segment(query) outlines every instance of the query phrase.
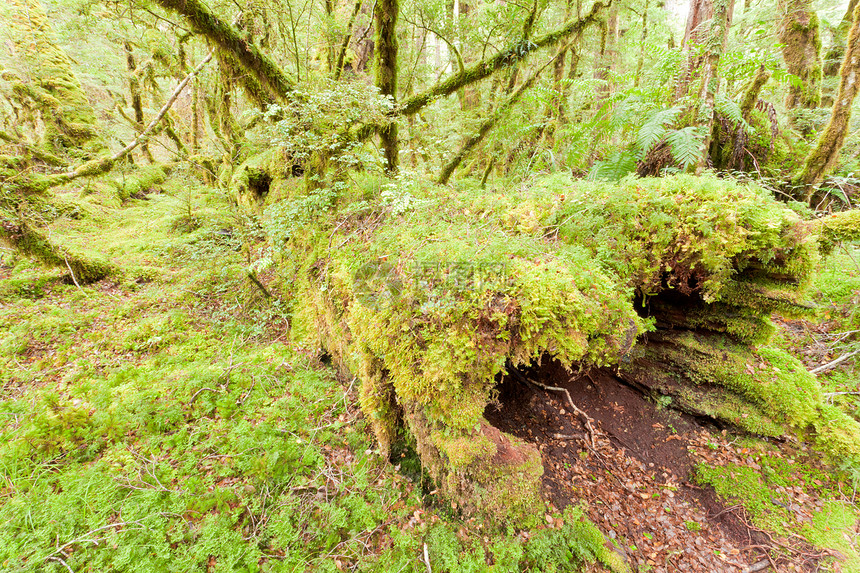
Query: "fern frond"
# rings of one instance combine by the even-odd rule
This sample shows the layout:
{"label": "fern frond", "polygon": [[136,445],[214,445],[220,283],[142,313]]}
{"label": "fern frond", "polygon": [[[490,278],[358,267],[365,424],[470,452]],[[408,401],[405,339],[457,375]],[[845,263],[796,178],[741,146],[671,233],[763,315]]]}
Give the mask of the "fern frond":
{"label": "fern frond", "polygon": [[752,127],[743,117],[742,112],[739,106],[736,102],[722,94],[717,94],[715,101],[715,110],[719,113],[727,118],[736,125],[740,124],[744,131],[747,135],[751,135],[755,132]]}
{"label": "fern frond", "polygon": [[589,180],[605,180],[613,182],[617,182],[635,170],[637,161],[636,155],[629,150],[616,151],[605,160],[597,162],[593,166],[588,176]]}
{"label": "fern frond", "polygon": [[664,138],[667,132],[666,126],[677,119],[682,110],[680,106],[670,108],[658,111],[650,116],[640,128],[636,140],[636,147],[641,157],[645,156],[656,145]]}
{"label": "fern frond", "polygon": [[667,141],[674,159],[685,170],[694,164],[699,160],[701,152],[701,145],[704,139],[704,134],[701,128],[694,126],[690,126],[682,129],[671,131],[667,137]]}

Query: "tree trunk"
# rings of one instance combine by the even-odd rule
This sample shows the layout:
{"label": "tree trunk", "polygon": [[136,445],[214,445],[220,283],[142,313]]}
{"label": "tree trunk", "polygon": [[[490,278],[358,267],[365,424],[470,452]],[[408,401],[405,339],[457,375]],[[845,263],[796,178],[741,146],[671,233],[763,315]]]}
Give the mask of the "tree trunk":
{"label": "tree trunk", "polygon": [[788,109],[801,108],[817,108],[821,102],[821,84],[822,74],[820,30],[818,17],[812,7],[812,0],[781,0],[780,5],[782,16],[779,32],[779,40],[783,44],[782,53],[788,72],[800,78],[799,85],[790,85],[785,104]]}
{"label": "tree trunk", "polygon": [[[123,44],[126,55],[127,70],[129,74],[128,80],[130,97],[134,116],[135,128],[138,134],[142,132],[145,126],[144,121],[140,84],[136,74],[137,70],[137,65],[135,60],[131,43],[126,40]],[[153,163],[154,161],[147,142],[141,143],[141,150],[149,163]]]}
{"label": "tree trunk", "polygon": [[46,127],[45,140],[53,150],[62,150],[67,148],[82,149],[92,156],[106,149],[98,131],[95,113],[72,69],[71,59],[53,42],[47,16],[38,0],[11,0],[11,15],[8,24],[16,56],[25,69],[24,71],[37,91],[48,96],[39,98]]}
{"label": "tree trunk", "polygon": [[333,77],[336,81],[340,79],[343,70],[346,54],[353,31],[357,17],[361,9],[364,0],[356,0],[347,28],[343,36],[338,53],[333,75]]}
{"label": "tree trunk", "polygon": [[595,67],[594,78],[601,81],[597,88],[597,107],[600,107],[600,102],[608,98],[611,92],[610,79],[611,73],[615,69],[616,55],[616,49],[618,30],[618,7],[611,9],[606,21],[601,27],[600,46],[595,55]]}
{"label": "tree trunk", "polygon": [[[399,0],[377,0],[374,7],[375,41],[376,58],[375,63],[375,84],[379,89],[381,94],[390,97],[393,106],[396,97],[398,64],[398,40],[396,34],[396,26],[399,13]],[[385,169],[387,173],[397,173],[399,161],[398,129],[397,122],[393,121],[379,131],[385,160]]]}
{"label": "tree trunk", "polygon": [[846,39],[851,26],[853,13],[858,3],[858,0],[851,0],[845,14],[837,27],[831,29],[832,33],[832,44],[824,59],[824,64],[823,75],[827,77],[832,77],[837,75],[844,57],[846,46]]}
{"label": "tree trunk", "polygon": [[634,87],[638,87],[640,83],[642,71],[644,66],[645,53],[646,49],[646,44],[648,36],[648,12],[650,0],[645,0],[642,15],[642,30],[640,38],[640,51],[637,60],[637,65],[634,77]]}
{"label": "tree trunk", "polygon": [[[676,87],[676,97],[682,97],[686,95],[693,80],[694,72],[702,69],[705,57],[699,53],[699,48],[708,35],[708,30],[706,25],[713,17],[714,8],[712,0],[691,0],[683,39],[681,44],[687,55],[683,68]],[[701,90],[698,91],[697,96],[701,96]]]}
{"label": "tree trunk", "polygon": [[729,27],[731,23],[734,4],[734,0],[722,1],[714,7],[710,29],[709,48],[705,55],[705,68],[703,72],[704,108],[700,114],[704,119],[703,127],[706,135],[703,142],[699,161],[696,167],[696,174],[703,172],[707,162],[714,124],[715,116],[715,103],[720,81],[718,74],[719,61],[726,45]]}
{"label": "tree trunk", "polygon": [[821,182],[826,174],[836,163],[848,130],[851,114],[851,108],[858,91],[858,75],[860,75],[860,2],[853,12],[853,23],[848,38],[847,48],[840,72],[840,81],[838,94],[832,108],[830,120],[819,138],[815,147],[808,157],[802,170],[795,179],[795,183],[809,186],[805,199],[811,199],[813,191],[812,186]]}

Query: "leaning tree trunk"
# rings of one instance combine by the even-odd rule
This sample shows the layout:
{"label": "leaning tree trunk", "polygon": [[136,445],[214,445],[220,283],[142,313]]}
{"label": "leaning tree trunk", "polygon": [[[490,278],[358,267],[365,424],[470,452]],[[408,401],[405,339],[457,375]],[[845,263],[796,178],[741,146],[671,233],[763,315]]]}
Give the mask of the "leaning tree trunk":
{"label": "leaning tree trunk", "polygon": [[11,17],[7,23],[15,53],[31,83],[27,88],[40,92],[38,100],[46,127],[45,139],[47,144],[55,150],[74,149],[83,150],[88,154],[94,154],[106,149],[97,129],[95,113],[72,69],[71,59],[54,43],[46,14],[38,0],[11,0]]}
{"label": "leaning tree trunk", "polygon": [[782,45],[782,52],[788,72],[800,78],[799,84],[791,84],[785,101],[787,109],[802,108],[817,108],[821,102],[821,87],[822,71],[820,29],[819,20],[812,6],[812,0],[783,0],[779,3],[782,14],[779,31],[779,38]]}
{"label": "leaning tree trunk", "polygon": [[[375,66],[375,82],[382,95],[390,97],[393,103],[396,97],[397,84],[398,42],[396,34],[396,27],[399,10],[399,0],[378,0],[375,4],[373,13],[376,31],[375,38],[376,59]],[[385,158],[385,170],[389,173],[395,173],[398,168],[399,160],[398,127],[396,122],[392,121],[380,130],[380,136]]]}
{"label": "leaning tree trunk", "polygon": [[849,34],[846,53],[840,71],[840,82],[838,94],[833,106],[830,119],[813,150],[807,158],[802,170],[795,179],[795,184],[807,185],[806,199],[810,201],[813,191],[813,186],[821,182],[826,174],[835,164],[849,128],[851,108],[858,91],[858,74],[860,74],[860,2],[853,12],[853,23]]}
{"label": "leaning tree trunk", "polygon": [[832,77],[838,75],[841,64],[843,60],[846,48],[846,39],[851,26],[853,13],[858,3],[858,0],[851,0],[845,14],[839,24],[835,27],[831,28],[832,34],[832,43],[825,56],[823,73],[825,77]]}

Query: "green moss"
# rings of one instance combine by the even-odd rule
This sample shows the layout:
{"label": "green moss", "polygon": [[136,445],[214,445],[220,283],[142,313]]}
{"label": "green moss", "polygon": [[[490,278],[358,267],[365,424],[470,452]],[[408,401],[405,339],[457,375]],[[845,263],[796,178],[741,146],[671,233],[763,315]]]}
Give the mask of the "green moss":
{"label": "green moss", "polygon": [[802,527],[802,532],[808,541],[822,549],[834,549],[840,552],[843,558],[839,560],[840,570],[849,573],[855,573],[860,572],[860,554],[856,545],[847,540],[854,538],[858,517],[856,509],[842,501],[827,501],[821,509],[813,514],[811,523]]}
{"label": "green moss", "polygon": [[830,253],[836,245],[841,242],[860,242],[860,210],[854,210],[839,212],[818,220],[814,227],[820,235],[820,243],[824,252]]}
{"label": "green moss", "polygon": [[141,198],[152,190],[152,188],[165,182],[169,172],[169,167],[164,165],[151,165],[139,168],[130,173],[121,175],[113,179],[112,183],[116,190],[117,195],[121,202],[131,198]]}
{"label": "green moss", "polygon": [[12,0],[12,15],[9,21],[11,36],[17,56],[27,67],[26,71],[35,85],[18,84],[19,88],[27,90],[27,95],[36,102],[41,109],[46,128],[44,138],[47,144],[55,150],[72,149],[84,150],[90,157],[107,149],[98,133],[94,111],[72,69],[72,62],[64,52],[54,43],[47,16],[38,0]]}
{"label": "green moss", "polygon": [[[346,367],[362,379],[361,401],[383,451],[389,451],[397,431],[399,407],[425,465],[444,490],[465,507],[482,487],[490,498],[503,497],[497,484],[513,487],[521,481],[503,481],[482,465],[494,454],[485,439],[483,412],[507,363],[522,366],[550,355],[572,370],[615,365],[654,376],[654,362],[671,365],[662,386],[671,394],[750,431],[776,436],[784,428],[805,429],[819,419],[821,387],[799,362],[779,350],[750,346],[765,340],[771,332],[769,313],[803,314],[809,310],[805,301],[811,271],[819,260],[815,235],[805,232],[799,216],[759,188],[706,177],[683,176],[625,181],[618,185],[572,181],[558,176],[537,179],[524,187],[497,194],[411,184],[387,183],[385,197],[371,201],[361,189],[339,193],[319,189],[267,208],[264,220],[285,260],[297,261],[298,321],[315,327],[319,341]],[[663,295],[688,301],[677,309],[688,325],[711,333],[661,331],[639,348],[636,339],[662,318],[639,315],[649,298]],[[686,385],[703,391],[684,394],[678,389]],[[833,441],[820,441],[822,447],[839,446]],[[272,157],[258,156],[254,161],[270,162]]]}
{"label": "green moss", "polygon": [[759,471],[745,466],[731,464],[727,466],[715,467],[700,464],[696,469],[696,479],[699,483],[711,485],[720,497],[735,502],[740,502],[749,513],[753,524],[758,527],[784,535],[788,533],[792,516],[786,508],[791,502],[787,493],[778,493]]}

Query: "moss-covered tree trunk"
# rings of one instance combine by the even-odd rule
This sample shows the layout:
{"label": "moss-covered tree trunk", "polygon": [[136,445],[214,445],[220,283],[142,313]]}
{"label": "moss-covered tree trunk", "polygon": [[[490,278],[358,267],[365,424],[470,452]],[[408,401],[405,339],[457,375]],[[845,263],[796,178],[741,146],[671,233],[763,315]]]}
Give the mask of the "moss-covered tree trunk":
{"label": "moss-covered tree trunk", "polygon": [[846,46],[846,40],[851,27],[853,13],[858,3],[858,0],[850,0],[845,14],[839,24],[835,27],[831,28],[832,36],[832,43],[824,58],[823,74],[827,77],[832,77],[837,75],[844,57]]}
{"label": "moss-covered tree trunk", "polygon": [[795,179],[795,183],[809,186],[805,198],[810,199],[813,191],[812,186],[821,182],[826,174],[835,164],[849,128],[851,108],[858,91],[858,83],[860,72],[860,2],[853,12],[853,23],[848,37],[847,48],[840,72],[840,81],[838,93],[831,112],[830,120],[819,138],[815,147],[808,157],[801,171]]}
{"label": "moss-covered tree trunk", "polygon": [[780,4],[781,18],[779,30],[779,38],[782,45],[782,53],[788,72],[798,77],[799,83],[790,85],[786,100],[786,107],[790,109],[799,108],[817,108],[821,102],[821,84],[822,74],[820,26],[818,17],[813,9],[811,0],[782,0]]}
{"label": "moss-covered tree trunk", "polygon": [[[125,41],[123,45],[125,49],[127,70],[129,75],[128,79],[130,100],[134,114],[135,128],[139,134],[145,129],[140,83],[137,76],[137,66],[133,51],[133,48],[130,42]],[[150,163],[154,161],[147,142],[141,143],[141,151]]]}
{"label": "moss-covered tree trunk", "polygon": [[611,93],[611,72],[614,70],[617,58],[618,20],[618,10],[617,6],[611,9],[606,20],[601,27],[599,48],[595,54],[595,65],[594,78],[600,81],[597,88],[598,103],[608,98]]}
{"label": "moss-covered tree trunk", "polygon": [[718,0],[714,3],[709,33],[705,46],[705,65],[703,70],[702,85],[704,93],[704,104],[700,112],[700,119],[703,130],[706,135],[702,144],[699,162],[696,166],[696,172],[701,173],[707,163],[715,120],[715,103],[720,81],[718,73],[719,62],[726,45],[729,27],[731,23],[734,5],[734,0]]}
{"label": "moss-covered tree trunk", "polygon": [[[399,0],[378,0],[374,7],[375,41],[375,84],[379,89],[382,95],[390,97],[393,103],[396,98],[398,63],[398,42],[396,34],[396,28],[399,11]],[[398,126],[396,122],[392,121],[380,130],[380,135],[385,161],[385,168],[388,173],[393,173],[397,171],[399,162]]]}
{"label": "moss-covered tree trunk", "polygon": [[646,47],[646,43],[649,31],[648,26],[648,12],[650,0],[645,0],[645,2],[642,13],[642,30],[640,38],[640,48],[637,60],[636,70],[634,76],[634,87],[638,87],[640,82],[642,72],[644,65]]}
{"label": "moss-covered tree trunk", "polygon": [[38,0],[10,0],[11,12],[8,24],[15,55],[34,89],[42,92],[39,100],[46,129],[45,138],[47,144],[56,151],[73,149],[82,150],[91,155],[104,150],[105,146],[97,128],[95,112],[72,69],[71,60],[54,42],[46,13]]}

